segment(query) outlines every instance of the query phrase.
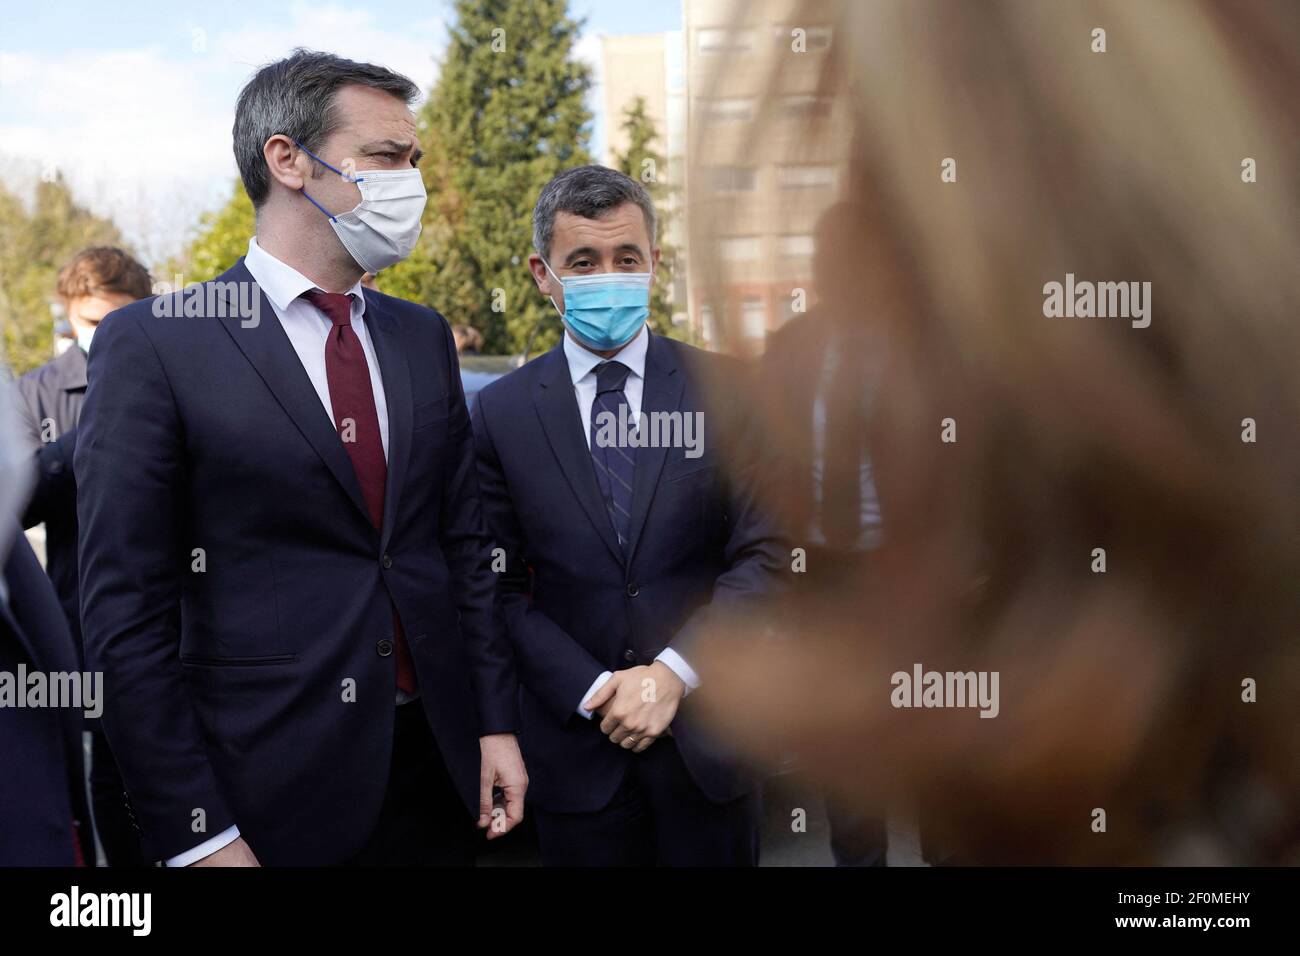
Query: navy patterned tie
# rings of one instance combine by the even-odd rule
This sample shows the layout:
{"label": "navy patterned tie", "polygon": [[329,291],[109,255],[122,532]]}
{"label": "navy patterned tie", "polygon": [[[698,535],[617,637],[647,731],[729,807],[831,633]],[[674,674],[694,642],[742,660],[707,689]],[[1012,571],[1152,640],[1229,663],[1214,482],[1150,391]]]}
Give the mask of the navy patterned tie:
{"label": "navy patterned tie", "polygon": [[[590,447],[598,482],[621,547],[626,551],[630,528],[632,497],[635,469],[635,447],[620,444],[620,407],[627,407],[624,385],[631,369],[617,360],[596,365],[597,389],[591,414]],[[635,422],[629,421],[628,432],[634,431]],[[629,410],[622,416],[631,416]]]}

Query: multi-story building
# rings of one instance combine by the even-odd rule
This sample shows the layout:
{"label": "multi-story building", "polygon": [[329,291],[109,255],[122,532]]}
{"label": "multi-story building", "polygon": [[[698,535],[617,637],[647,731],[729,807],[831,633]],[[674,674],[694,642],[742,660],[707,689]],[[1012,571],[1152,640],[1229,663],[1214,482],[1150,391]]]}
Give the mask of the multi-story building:
{"label": "multi-story building", "polygon": [[682,0],[687,100],[686,140],[691,144],[685,203],[692,249],[688,296],[689,311],[709,345],[748,355],[760,351],[767,332],[779,326],[815,296],[811,284],[815,224],[822,212],[844,192],[851,124],[844,98],[836,96],[837,80],[831,51],[836,40],[828,23],[794,21],[796,4],[783,0]]}

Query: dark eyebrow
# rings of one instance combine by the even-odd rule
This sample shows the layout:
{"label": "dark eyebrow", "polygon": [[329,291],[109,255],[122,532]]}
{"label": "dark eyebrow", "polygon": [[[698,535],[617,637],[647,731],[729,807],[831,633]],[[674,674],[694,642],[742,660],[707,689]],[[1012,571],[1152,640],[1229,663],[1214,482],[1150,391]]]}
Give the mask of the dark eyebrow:
{"label": "dark eyebrow", "polygon": [[598,259],[599,255],[598,251],[592,247],[581,247],[570,252],[563,263],[568,267],[574,260],[582,257],[586,257]]}
{"label": "dark eyebrow", "polygon": [[[564,263],[568,267],[576,258],[585,257],[599,259],[599,251],[592,247],[581,247],[569,253]],[[645,255],[639,246],[633,243],[625,243],[615,249],[616,254],[627,252],[632,252],[645,259]]]}
{"label": "dark eyebrow", "polygon": [[[404,153],[412,148],[413,143],[386,139],[371,142],[360,146],[359,151],[366,156],[389,151]],[[422,149],[416,146],[413,159],[417,164],[424,153]]]}

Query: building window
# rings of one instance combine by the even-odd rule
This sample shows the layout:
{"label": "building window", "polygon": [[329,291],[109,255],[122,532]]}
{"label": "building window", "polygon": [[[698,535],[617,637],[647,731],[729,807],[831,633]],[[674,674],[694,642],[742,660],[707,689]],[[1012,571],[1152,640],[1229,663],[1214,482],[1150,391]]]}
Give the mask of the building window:
{"label": "building window", "polygon": [[708,168],[705,172],[707,186],[710,191],[722,193],[739,192],[754,192],[757,184],[757,172],[754,168],[725,166]]}
{"label": "building window", "polygon": [[745,236],[743,237],[728,237],[720,240],[719,251],[722,260],[728,262],[744,262],[758,260],[760,253],[760,239],[756,236]]}
{"label": "building window", "polygon": [[814,237],[810,234],[788,234],[779,237],[778,246],[780,255],[785,258],[804,259],[811,258],[814,253]]}
{"label": "building window", "polygon": [[742,300],[740,314],[741,333],[744,338],[753,339],[765,337],[767,329],[767,309],[764,300],[758,297],[747,297]]}
{"label": "building window", "polygon": [[724,122],[749,121],[753,118],[755,102],[753,98],[733,98],[729,99],[716,99],[705,101],[705,119],[714,122]]}
{"label": "building window", "polygon": [[752,29],[742,30],[723,28],[705,28],[698,30],[696,35],[697,51],[702,54],[709,54],[752,50],[755,43],[755,34]]}
{"label": "building window", "polygon": [[837,180],[837,167],[830,165],[785,165],[778,168],[778,180],[781,188],[788,189],[835,188]]}
{"label": "building window", "polygon": [[831,113],[832,101],[830,97],[807,94],[802,94],[784,97],[782,104],[784,112],[790,118],[804,119],[829,117]]}
{"label": "building window", "polygon": [[824,26],[820,27],[808,27],[806,34],[806,48],[808,52],[823,52],[829,49],[831,43],[832,31],[830,27]]}

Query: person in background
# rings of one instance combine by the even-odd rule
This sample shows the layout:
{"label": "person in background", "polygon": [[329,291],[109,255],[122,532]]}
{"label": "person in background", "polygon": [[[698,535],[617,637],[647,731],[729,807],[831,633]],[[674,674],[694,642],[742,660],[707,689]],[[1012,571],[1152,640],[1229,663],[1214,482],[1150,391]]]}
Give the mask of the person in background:
{"label": "person in background", "polygon": [[[780,468],[770,479],[783,493],[772,496],[794,545],[804,548],[807,565],[793,577],[790,612],[793,624],[813,606],[821,620],[848,629],[857,616],[855,580],[870,573],[869,562],[884,533],[881,507],[867,443],[868,422],[893,323],[898,320],[899,295],[894,278],[898,268],[884,242],[864,251],[853,270],[838,269],[835,251],[849,245],[871,220],[871,210],[863,204],[841,201],[822,214],[815,230],[815,248],[826,254],[813,256],[817,304],[771,334],[760,367],[757,392],[764,416],[780,424],[766,432],[773,447],[764,459]],[[843,807],[832,799],[827,802],[831,850],[837,866],[885,866],[887,835],[883,818]]]}
{"label": "person in background", "polygon": [[484,342],[482,334],[476,329],[471,326],[463,324],[453,325],[453,333],[456,343],[458,355],[475,355],[479,354]]}
{"label": "person in background", "polygon": [[[46,536],[46,568],[72,634],[79,659],[83,659],[78,580],[77,482],[72,468],[79,421],[87,385],[87,356],[97,327],[106,314],[152,294],[149,272],[127,252],[117,247],[90,247],[79,252],[59,271],[56,294],[76,341],[51,361],[19,378],[16,387],[20,442],[34,464],[34,485],[21,522],[26,529],[44,523]],[[87,722],[92,731],[91,790],[98,835],[109,866],[144,865],[139,838],[124,791],[121,777],[99,719]]]}

